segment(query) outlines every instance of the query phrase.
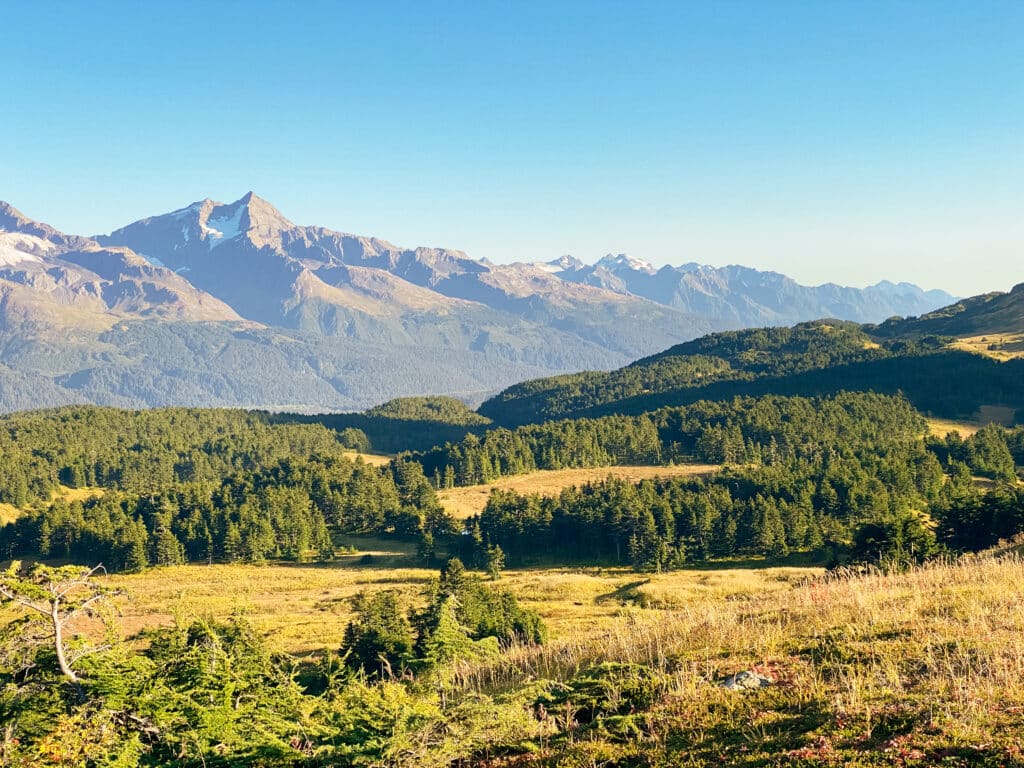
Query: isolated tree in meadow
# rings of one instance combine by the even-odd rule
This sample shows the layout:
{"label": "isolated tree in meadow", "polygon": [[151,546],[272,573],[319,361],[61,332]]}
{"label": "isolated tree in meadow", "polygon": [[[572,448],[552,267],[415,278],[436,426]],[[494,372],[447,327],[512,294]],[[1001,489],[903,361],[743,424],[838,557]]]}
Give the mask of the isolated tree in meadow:
{"label": "isolated tree in meadow", "polygon": [[72,565],[58,568],[37,564],[25,571],[20,561],[14,561],[0,576],[0,604],[10,604],[25,611],[25,618],[15,641],[22,651],[29,652],[40,646],[52,647],[61,674],[71,682],[78,683],[80,679],[74,668],[76,662],[86,655],[104,650],[103,646],[73,647],[67,636],[72,622],[79,617],[99,616],[101,608],[118,592],[102,584],[97,578],[97,574],[105,572],[101,564],[91,568]]}
{"label": "isolated tree in meadow", "polygon": [[502,571],[505,566],[505,555],[500,546],[495,545],[487,548],[487,556],[486,569],[492,580],[498,580]]}

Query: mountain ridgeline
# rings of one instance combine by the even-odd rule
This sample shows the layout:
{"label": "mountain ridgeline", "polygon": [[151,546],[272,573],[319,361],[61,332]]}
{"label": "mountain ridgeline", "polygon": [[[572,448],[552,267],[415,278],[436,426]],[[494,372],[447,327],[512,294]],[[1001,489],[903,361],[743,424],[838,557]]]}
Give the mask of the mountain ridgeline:
{"label": "mountain ridgeline", "polygon": [[445,248],[402,248],[383,240],[292,223],[268,202],[251,193],[227,205],[207,199],[94,237],[70,236],[0,203],[0,412],[85,402],[122,407],[169,406],[237,406],[311,412],[358,410],[398,397],[434,393],[476,401],[519,381],[585,369],[608,370],[712,331],[791,323],[829,316],[876,323],[894,315],[917,315],[952,303],[950,295],[887,282],[862,290],[829,285],[809,289],[779,274],[734,267],[666,267],[660,270],[626,257],[609,257],[590,268],[574,259],[499,265]]}

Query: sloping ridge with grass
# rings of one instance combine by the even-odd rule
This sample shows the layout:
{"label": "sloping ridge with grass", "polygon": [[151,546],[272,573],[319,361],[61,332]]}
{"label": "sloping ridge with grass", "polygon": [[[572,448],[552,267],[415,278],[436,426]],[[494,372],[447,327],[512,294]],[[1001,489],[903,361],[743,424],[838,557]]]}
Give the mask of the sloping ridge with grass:
{"label": "sloping ridge with grass", "polygon": [[968,298],[946,307],[916,318],[888,320],[872,331],[885,337],[902,337],[927,334],[962,337],[990,334],[1019,333],[1024,332],[1024,283],[1020,283],[1007,293],[995,292]]}
{"label": "sloping ridge with grass", "polygon": [[965,345],[961,339],[984,340],[983,334],[1000,334],[999,343],[1024,333],[1024,283],[1008,293],[985,294],[918,318],[890,320],[878,327],[824,319],[787,328],[754,329],[713,334],[674,347],[613,372],[587,372],[528,381],[507,389],[484,403],[478,411],[500,425],[514,426],[553,419],[641,413],[663,407],[744,395],[824,395],[843,390],[865,390],[886,393],[903,392],[921,411],[949,418],[973,417],[983,406],[997,406],[1014,411],[1024,410],[1024,361],[1011,354],[987,355],[987,342]]}

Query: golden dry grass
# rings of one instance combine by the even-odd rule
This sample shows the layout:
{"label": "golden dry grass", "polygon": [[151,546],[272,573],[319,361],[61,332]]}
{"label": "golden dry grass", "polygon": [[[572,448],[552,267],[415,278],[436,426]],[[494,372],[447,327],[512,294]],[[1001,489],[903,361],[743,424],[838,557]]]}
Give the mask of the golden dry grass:
{"label": "golden dry grass", "polygon": [[14,521],[23,514],[22,510],[10,504],[4,503],[0,503],[0,527]]}
{"label": "golden dry grass", "polygon": [[[935,738],[946,744],[987,744],[994,730],[1019,735],[1024,711],[1024,599],[1024,559],[989,556],[931,565],[906,574],[811,578],[790,569],[718,574],[723,581],[702,591],[687,580],[709,577],[699,572],[670,575],[636,587],[636,592],[679,594],[667,608],[628,607],[602,626],[583,624],[562,633],[546,646],[513,648],[498,661],[463,666],[461,680],[466,688],[486,691],[503,690],[537,679],[565,679],[598,662],[613,660],[651,665],[672,675],[673,689],[663,711],[696,729],[684,735],[695,743],[706,743],[705,728],[714,728],[722,737],[776,716],[771,701],[784,711],[828,712],[827,727],[852,744],[874,745],[874,732],[888,717],[906,712],[929,729],[921,738]],[[750,700],[708,684],[725,676],[751,667],[763,671],[782,684],[771,697]],[[770,737],[749,740],[748,744],[772,744]]]}
{"label": "golden dry grass", "polygon": [[93,498],[101,497],[106,493],[105,489],[97,487],[91,487],[73,488],[61,485],[57,491],[53,492],[52,497],[53,502],[59,499],[69,502],[84,501]]}
{"label": "golden dry grass", "polygon": [[[242,610],[273,649],[299,654],[337,648],[351,615],[350,599],[362,590],[398,589],[412,606],[421,603],[423,587],[437,575],[437,570],[404,566],[382,567],[384,561],[362,566],[361,561],[366,549],[328,565],[192,565],[155,569],[139,574],[106,576],[108,585],[125,591],[120,603],[122,633],[129,638],[144,629],[171,625],[176,615],[225,617]],[[625,569],[575,569],[553,568],[507,571],[496,585],[515,594],[522,604],[537,611],[545,620],[553,638],[573,637],[582,632],[603,632],[619,623],[624,605],[642,605],[674,608],[696,601],[700,603],[745,599],[755,594],[773,594],[792,588],[792,584],[821,573],[820,569],[802,568],[730,569],[710,571],[688,570],[656,575],[640,575]],[[376,556],[399,558],[404,554],[399,550],[388,551],[371,544]]]}
{"label": "golden dry grass", "polygon": [[[541,569],[510,572],[498,583],[544,616],[552,631],[546,646],[512,647],[500,655],[457,665],[451,682],[467,694],[526,690],[539,680],[567,680],[606,660],[646,665],[664,674],[668,687],[647,721],[672,738],[649,743],[653,754],[667,747],[677,752],[666,764],[765,766],[786,764],[804,756],[806,765],[974,765],[974,757],[996,755],[984,765],[1021,764],[1002,757],[1024,755],[1024,598],[1024,560],[1008,545],[1000,553],[935,563],[907,573],[824,574],[819,568],[742,568],[647,575],[620,569]],[[170,623],[175,614],[226,616],[241,608],[273,648],[299,653],[337,647],[350,614],[347,599],[361,589],[397,588],[412,600],[435,572],[416,568],[366,568],[341,565],[324,566],[186,566],[109,579],[112,584],[129,590],[134,598],[123,603],[123,623],[131,630]],[[768,674],[778,683],[761,692],[729,692],[714,684],[725,676],[749,668]],[[951,753],[964,760],[943,761]],[[907,760],[902,754],[930,756]]]}
{"label": "golden dry grass", "polygon": [[361,458],[366,463],[375,466],[385,466],[391,462],[392,457],[388,455],[363,453],[355,451],[345,451],[345,455],[351,459]]}
{"label": "golden dry grass", "polygon": [[704,464],[685,464],[668,466],[625,466],[554,470],[542,470],[527,474],[502,478],[491,483],[442,490],[437,493],[444,509],[457,518],[461,519],[481,513],[493,489],[511,490],[521,494],[538,494],[544,496],[554,496],[568,487],[603,481],[610,476],[635,482],[645,479],[694,475],[709,475],[721,470],[721,466]]}
{"label": "golden dry grass", "polygon": [[1024,334],[990,334],[982,336],[968,337],[958,339],[950,344],[951,348],[983,355],[997,360],[1004,361],[1024,356]]}
{"label": "golden dry grass", "polygon": [[125,590],[127,596],[121,602],[121,629],[127,637],[145,629],[170,625],[176,615],[227,617],[236,612],[243,612],[273,648],[298,654],[338,647],[351,614],[348,600],[361,590],[395,587],[414,594],[434,573],[419,569],[348,568],[344,566],[226,565],[189,565],[153,570],[138,575],[109,577],[110,585]]}
{"label": "golden dry grass", "polygon": [[957,433],[963,438],[969,437],[976,433],[982,426],[980,423],[969,421],[958,421],[936,418],[927,418],[927,433],[939,437],[943,437],[950,433]]}
{"label": "golden dry grass", "polygon": [[[51,495],[50,503],[60,500],[71,502],[76,501],[82,501],[101,496],[105,493],[105,489],[92,487],[80,488],[72,488],[61,485],[58,490],[54,491]],[[14,521],[24,514],[24,510],[8,503],[0,503],[0,526]]]}

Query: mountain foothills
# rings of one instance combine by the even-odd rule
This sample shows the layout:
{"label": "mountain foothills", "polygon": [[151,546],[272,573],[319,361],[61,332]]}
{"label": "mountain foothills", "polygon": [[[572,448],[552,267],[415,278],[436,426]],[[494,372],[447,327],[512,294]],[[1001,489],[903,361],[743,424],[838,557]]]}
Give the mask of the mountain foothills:
{"label": "mountain foothills", "polygon": [[0,410],[11,410],[85,402],[126,407],[166,405],[247,406],[283,410],[352,410],[400,396],[435,392],[476,399],[515,382],[567,371],[611,368],[712,331],[832,317],[876,323],[894,315],[919,315],[955,301],[945,293],[885,283],[862,290],[829,285],[808,289],[780,275],[738,267],[654,267],[627,257],[607,257],[591,267],[568,257],[553,262],[498,265],[446,248],[400,248],[382,240],[293,224],[267,202],[250,193],[229,205],[207,200],[92,238],[66,235],[0,203]]}
{"label": "mountain foothills", "polygon": [[877,326],[822,319],[789,327],[757,328],[713,334],[675,346],[616,371],[578,373],[522,382],[485,401],[478,412],[507,427],[558,418],[642,413],[666,406],[757,394],[818,395],[861,389],[907,396],[921,411],[952,418],[985,418],[999,412],[1003,421],[1012,421],[1024,402],[1024,283],[1009,291],[971,298],[917,318],[888,320]]}

